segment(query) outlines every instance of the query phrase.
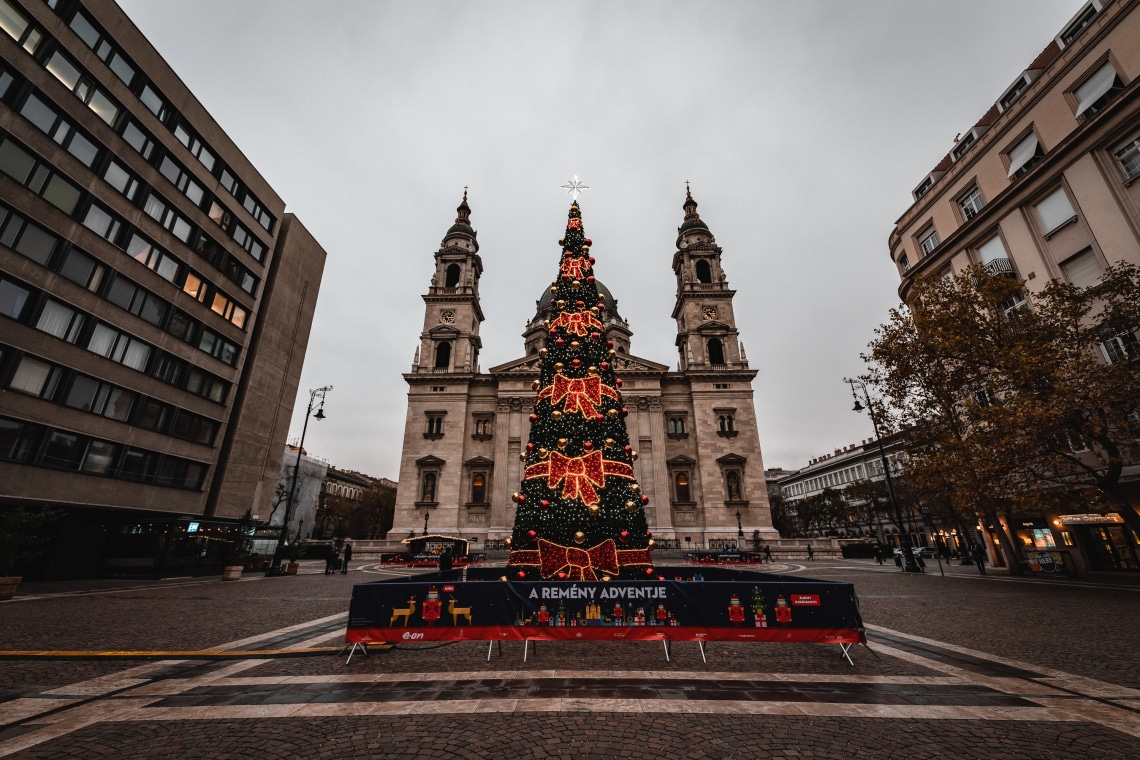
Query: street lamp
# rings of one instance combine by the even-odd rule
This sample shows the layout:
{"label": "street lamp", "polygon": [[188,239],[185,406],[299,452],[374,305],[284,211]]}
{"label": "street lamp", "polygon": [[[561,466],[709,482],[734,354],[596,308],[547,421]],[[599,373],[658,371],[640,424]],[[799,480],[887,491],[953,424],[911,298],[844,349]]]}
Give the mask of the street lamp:
{"label": "street lamp", "polygon": [[430,512],[425,512],[425,517],[423,533],[425,537],[428,533],[428,523]]}
{"label": "street lamp", "polygon": [[[313,416],[318,421],[325,419],[323,408],[326,392],[333,390],[333,385],[309,390],[310,396],[297,455],[293,470],[284,518],[278,543],[270,569],[267,573],[280,572],[280,568],[284,549],[287,545],[289,520],[293,505],[309,417]],[[315,416],[313,412],[314,406],[318,406]],[[317,401],[319,397],[319,407]]]}
{"label": "street lamp", "polygon": [[744,534],[741,521],[742,516],[739,510],[737,510],[735,515],[737,519],[738,523],[738,537],[743,538]]}
{"label": "street lamp", "polygon": [[[905,570],[909,572],[921,572],[913,553],[913,548],[894,489],[889,465],[883,445],[876,417],[865,384],[857,379],[844,378],[843,381],[851,386],[851,390],[854,401],[853,411],[860,412],[866,407],[871,419],[878,446],[892,509],[896,523],[900,531],[899,535]],[[856,388],[862,391],[866,406],[862,405],[856,392]]]}

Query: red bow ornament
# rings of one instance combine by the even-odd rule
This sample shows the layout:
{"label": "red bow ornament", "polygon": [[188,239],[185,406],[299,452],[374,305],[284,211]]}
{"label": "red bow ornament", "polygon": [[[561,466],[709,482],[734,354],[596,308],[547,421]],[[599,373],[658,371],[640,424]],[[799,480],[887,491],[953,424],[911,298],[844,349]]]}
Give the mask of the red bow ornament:
{"label": "red bow ornament", "polygon": [[550,398],[552,404],[557,404],[565,400],[563,411],[569,414],[580,413],[588,420],[595,418],[599,413],[596,406],[601,404],[603,395],[617,401],[619,397],[615,390],[601,382],[601,378],[597,376],[571,379],[560,374],[555,376],[553,384],[541,390],[537,399]]}
{"label": "red bow ornament", "polygon": [[614,541],[609,539],[587,550],[575,547],[562,546],[540,539],[538,543],[540,573],[543,578],[553,577],[565,570],[570,580],[596,580],[599,572],[615,575],[619,572],[618,553]]}
{"label": "red bow ornament", "polygon": [[565,327],[567,334],[571,333],[584,337],[594,330],[603,331],[605,326],[588,312],[561,312],[557,318],[548,325],[551,330],[561,327]]}
{"label": "red bow ornament", "polygon": [[587,259],[583,258],[568,258],[563,261],[560,268],[562,274],[568,275],[574,279],[582,279],[585,273],[589,271],[591,267]]}
{"label": "red bow ornament", "polygon": [[562,481],[562,497],[567,499],[580,498],[587,506],[599,503],[600,498],[595,488],[604,488],[606,475],[630,479],[634,477],[633,468],[625,463],[604,459],[600,450],[580,457],[567,457],[556,451],[551,453],[549,460],[533,464],[525,469],[524,480],[546,477],[548,488],[553,489]]}

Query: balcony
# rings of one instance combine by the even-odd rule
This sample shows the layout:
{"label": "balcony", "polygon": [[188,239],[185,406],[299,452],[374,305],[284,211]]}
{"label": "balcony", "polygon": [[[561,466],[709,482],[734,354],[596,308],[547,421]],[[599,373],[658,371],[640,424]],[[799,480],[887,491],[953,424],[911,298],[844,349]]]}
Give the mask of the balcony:
{"label": "balcony", "polygon": [[1016,277],[1012,264],[1009,259],[1004,258],[996,258],[984,264],[984,267],[988,273],[994,276],[1005,275]]}

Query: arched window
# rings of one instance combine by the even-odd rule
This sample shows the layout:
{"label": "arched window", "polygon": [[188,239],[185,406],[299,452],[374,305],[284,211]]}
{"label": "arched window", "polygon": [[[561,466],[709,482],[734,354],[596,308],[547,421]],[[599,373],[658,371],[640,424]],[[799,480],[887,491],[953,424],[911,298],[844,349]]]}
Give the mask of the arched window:
{"label": "arched window", "polygon": [[450,365],[451,357],[451,344],[447,342],[442,342],[437,345],[434,368],[448,369]]}
{"label": "arched window", "polygon": [[724,354],[722,342],[716,338],[710,338],[707,345],[708,353],[708,359],[710,364],[719,365],[725,364]]}
{"label": "arched window", "polygon": [[688,475],[686,472],[678,472],[675,477],[675,485],[676,501],[683,503],[691,502],[691,494]]}
{"label": "arched window", "polygon": [[422,496],[421,501],[430,503],[435,502],[436,486],[436,475],[432,472],[424,473],[422,485]]}
{"label": "arched window", "polygon": [[458,264],[453,263],[447,267],[445,277],[445,287],[452,288],[458,286],[460,279],[461,269]]}
{"label": "arched window", "polygon": [[695,269],[698,282],[703,283],[712,283],[711,269],[707,260],[698,260],[695,265]]}
{"label": "arched window", "polygon": [[476,473],[472,479],[472,494],[471,499],[473,503],[478,504],[486,503],[486,488],[485,475],[481,473]]}

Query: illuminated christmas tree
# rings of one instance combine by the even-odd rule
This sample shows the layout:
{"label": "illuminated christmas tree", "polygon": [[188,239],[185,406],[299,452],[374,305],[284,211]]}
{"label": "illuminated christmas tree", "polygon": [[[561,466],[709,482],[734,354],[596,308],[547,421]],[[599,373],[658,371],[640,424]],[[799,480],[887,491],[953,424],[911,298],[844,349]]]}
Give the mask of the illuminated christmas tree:
{"label": "illuminated christmas tree", "polygon": [[642,508],[648,501],[634,478],[633,464],[638,454],[630,446],[621,397],[622,380],[616,377],[611,362],[616,353],[604,330],[604,301],[596,288],[590,238],[586,238],[574,182],[575,199],[569,210],[558,277],[552,282],[546,345],[540,352],[541,374],[534,384],[536,395],[529,439],[522,457],[525,464],[521,490],[513,496],[517,504],[508,572],[511,579],[655,579],[651,556],[653,543]]}

